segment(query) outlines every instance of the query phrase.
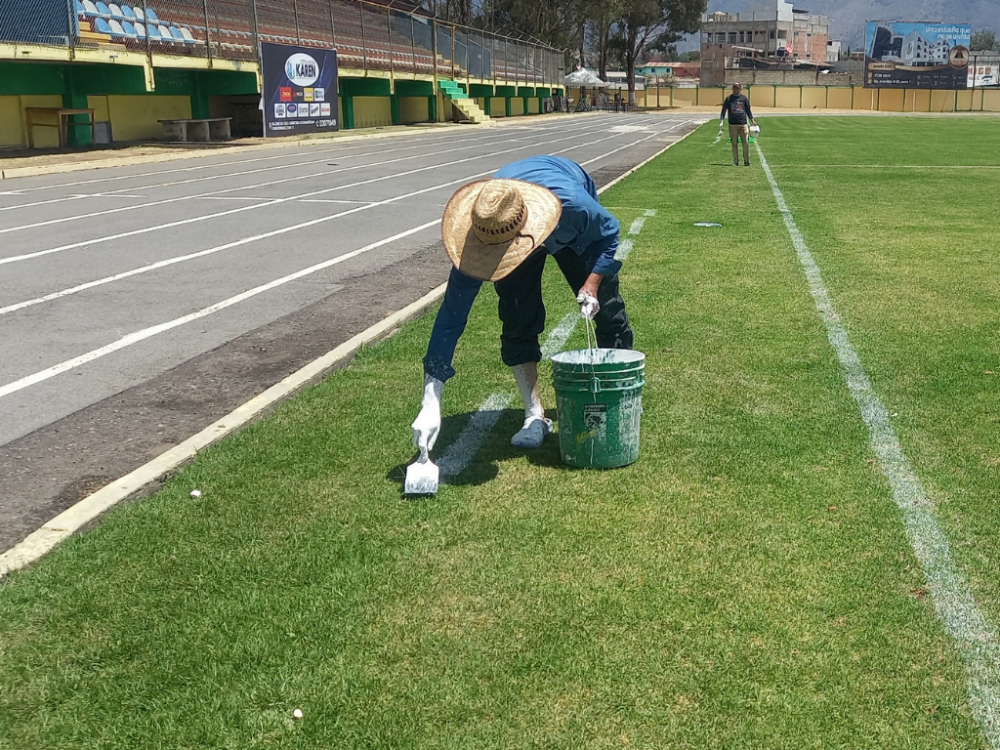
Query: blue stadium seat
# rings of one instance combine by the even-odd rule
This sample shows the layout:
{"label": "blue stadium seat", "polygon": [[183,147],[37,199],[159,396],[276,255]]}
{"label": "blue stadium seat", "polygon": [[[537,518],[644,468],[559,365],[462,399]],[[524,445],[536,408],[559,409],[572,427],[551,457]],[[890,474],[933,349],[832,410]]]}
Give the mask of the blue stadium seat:
{"label": "blue stadium seat", "polygon": [[133,10],[130,6],[126,5],[122,5],[121,10],[124,17],[129,20],[133,21],[137,18]]}
{"label": "blue stadium seat", "polygon": [[160,22],[160,20],[155,12],[152,8],[147,7],[145,13],[147,21],[158,23]]}
{"label": "blue stadium seat", "polygon": [[109,35],[112,35],[112,31],[107,20],[100,17],[96,19],[95,26],[96,30],[101,33]]}
{"label": "blue stadium seat", "polygon": [[123,21],[121,24],[124,33],[127,37],[134,38],[138,37],[138,35],[135,26],[129,21]]}
{"label": "blue stadium seat", "polygon": [[78,16],[86,16],[86,11],[81,1],[82,0],[74,0],[74,5],[75,11]]}
{"label": "blue stadium seat", "polygon": [[96,8],[99,15],[106,18],[110,18],[111,14],[110,10],[107,4],[102,1],[104,0],[98,0],[96,3]]}
{"label": "blue stadium seat", "polygon": [[150,23],[147,27],[147,34],[149,39],[153,41],[161,41],[161,35],[158,28],[155,23]]}
{"label": "blue stadium seat", "polygon": [[184,42],[185,40],[180,30],[175,26],[170,26],[169,29],[170,36],[176,41]]}

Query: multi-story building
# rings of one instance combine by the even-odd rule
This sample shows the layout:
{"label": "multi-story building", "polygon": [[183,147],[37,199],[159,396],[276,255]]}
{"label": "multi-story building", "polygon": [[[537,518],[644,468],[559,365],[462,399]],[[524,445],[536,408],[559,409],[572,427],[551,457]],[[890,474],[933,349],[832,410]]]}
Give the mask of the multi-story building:
{"label": "multi-story building", "polygon": [[703,17],[701,31],[702,85],[717,85],[725,81],[725,69],[739,67],[739,58],[766,58],[788,62],[796,61],[826,64],[829,35],[829,18],[795,8],[785,0],[764,0],[737,14],[714,12]]}

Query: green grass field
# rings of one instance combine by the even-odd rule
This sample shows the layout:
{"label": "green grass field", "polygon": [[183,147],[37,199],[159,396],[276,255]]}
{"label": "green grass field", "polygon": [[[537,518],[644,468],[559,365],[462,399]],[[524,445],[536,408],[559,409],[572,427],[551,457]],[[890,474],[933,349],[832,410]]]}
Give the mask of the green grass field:
{"label": "green grass field", "polygon": [[[205,453],[152,498],[121,508],[29,569],[0,582],[0,748],[481,748],[958,749],[989,748],[971,710],[963,662],[942,627],[894,503],[761,167],[734,169],[711,123],[602,197],[624,223],[654,208],[623,271],[623,288],[647,367],[641,460],[631,467],[603,473],[562,468],[555,439],[528,456],[507,442],[521,422],[519,410],[506,411],[466,471],[431,500],[401,500],[402,466],[413,457],[408,426],[419,405],[422,357],[433,316],[423,318],[251,428]],[[1000,624],[1000,343],[1000,235],[992,208],[1000,191],[1000,131],[996,119],[763,117],[762,148],[914,469],[933,500],[957,564],[989,623]],[[440,455],[491,392],[516,392],[499,356],[494,294],[480,295],[445,393],[446,424],[436,451]],[[552,325],[576,307],[553,262],[546,289]],[[579,349],[586,340],[579,326],[568,346]],[[698,221],[720,222],[722,229],[695,229]]]}

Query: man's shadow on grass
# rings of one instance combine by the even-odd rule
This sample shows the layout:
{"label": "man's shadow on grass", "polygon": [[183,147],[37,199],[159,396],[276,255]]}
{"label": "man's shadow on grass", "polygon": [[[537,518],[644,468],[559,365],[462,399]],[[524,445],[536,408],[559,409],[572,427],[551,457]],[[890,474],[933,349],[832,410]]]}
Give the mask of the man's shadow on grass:
{"label": "man's shadow on grass", "polygon": [[[499,463],[524,456],[531,465],[552,468],[567,468],[561,461],[557,434],[549,434],[539,449],[527,450],[513,447],[510,442],[511,437],[522,427],[524,416],[523,408],[501,410],[497,415],[496,421],[481,441],[476,441],[466,448],[457,442],[472,418],[483,413],[471,412],[445,417],[442,421],[442,428],[431,457],[441,468],[440,486],[481,486],[493,480],[499,475]],[[387,472],[386,479],[399,485],[399,494],[403,494],[407,466],[418,458],[419,453],[415,451],[406,463],[395,466]],[[463,462],[464,466],[456,474],[447,470]],[[545,412],[549,419],[555,419],[555,408]]]}

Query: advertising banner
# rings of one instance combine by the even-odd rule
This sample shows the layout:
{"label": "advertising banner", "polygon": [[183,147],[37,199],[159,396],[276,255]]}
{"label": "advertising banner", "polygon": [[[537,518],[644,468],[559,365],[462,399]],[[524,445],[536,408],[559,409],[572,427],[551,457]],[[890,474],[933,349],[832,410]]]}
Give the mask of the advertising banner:
{"label": "advertising banner", "polygon": [[336,50],[269,43],[261,43],[261,62],[263,82],[262,99],[265,137],[333,131],[339,130],[338,99],[338,74]]}
{"label": "advertising banner", "polygon": [[971,41],[971,25],[957,24],[869,21],[866,25],[866,42],[864,86],[871,88],[950,89],[966,89],[969,77],[969,49]]}

